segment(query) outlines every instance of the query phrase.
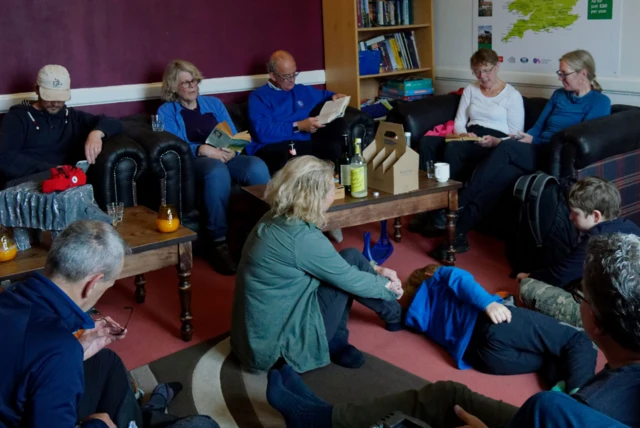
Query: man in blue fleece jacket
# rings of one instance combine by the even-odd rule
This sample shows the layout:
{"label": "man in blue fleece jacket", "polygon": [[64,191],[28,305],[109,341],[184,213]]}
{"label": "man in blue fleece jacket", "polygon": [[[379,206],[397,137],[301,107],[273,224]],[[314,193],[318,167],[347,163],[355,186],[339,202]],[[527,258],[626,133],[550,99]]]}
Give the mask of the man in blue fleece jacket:
{"label": "man in blue fleece jacket", "polygon": [[295,83],[298,72],[295,60],[291,54],[280,49],[272,54],[267,65],[269,79],[267,83],[253,92],[249,98],[249,115],[253,142],[246,147],[247,154],[258,156],[264,160],[272,174],[281,168],[289,157],[290,144],[294,143],[296,155],[304,155],[311,154],[323,159],[334,161],[341,155],[341,141],[312,141],[312,135],[323,126],[317,117],[308,117],[315,106],[329,100],[335,100],[346,96],[325,90],[320,90],[313,87]]}
{"label": "man in blue fleece jacket", "polygon": [[71,98],[70,89],[70,76],[66,68],[59,65],[48,65],[39,70],[35,89],[38,99],[35,103],[27,102],[12,107],[3,119],[0,128],[0,184],[16,184],[31,175],[35,179],[45,179],[49,177],[49,170],[59,165],[75,164],[78,160],[86,159],[92,165],[102,150],[103,139],[121,132],[121,124],[119,120],[102,116],[95,116],[70,107],[66,107],[65,103]]}
{"label": "man in blue fleece jacket", "polygon": [[[589,380],[574,394],[547,393],[535,396],[521,408],[475,393],[462,384],[448,381],[431,383],[418,390],[409,390],[371,400],[360,404],[342,403],[333,405],[325,402],[308,389],[300,377],[288,365],[270,371],[266,397],[270,404],[282,413],[289,428],[306,427],[325,428],[352,428],[382,426],[380,421],[392,412],[399,412],[422,421],[432,427],[511,427],[608,426],[640,426],[640,413],[636,410],[640,395],[640,333],[637,308],[640,297],[640,239],[633,235],[614,234],[593,237],[590,241],[584,269],[584,281],[581,292],[575,296],[581,301],[581,312],[586,333],[603,353],[607,361],[605,368]],[[457,311],[445,314],[447,318],[456,318]],[[512,323],[517,315],[513,314]]]}
{"label": "man in blue fleece jacket", "polygon": [[581,327],[579,304],[575,302],[568,290],[578,285],[582,276],[588,241],[594,236],[605,234],[620,233],[640,235],[640,228],[630,220],[618,218],[621,210],[621,196],[615,185],[599,177],[587,177],[575,183],[570,189],[568,196],[568,205],[571,211],[571,220],[581,234],[579,243],[570,255],[551,266],[528,273],[520,273],[517,277],[520,282],[520,298],[525,305],[531,308],[564,322]]}
{"label": "man in blue fleece jacket", "polygon": [[[158,384],[148,402],[141,408],[134,397],[127,371],[122,361],[113,351],[104,348],[110,343],[125,337],[127,331],[110,318],[101,316],[94,310],[91,317],[87,313],[120,275],[128,248],[115,229],[108,224],[96,221],[78,221],[71,224],[56,237],[47,256],[43,274],[37,273],[28,279],[14,284],[0,295],[0,340],[7,351],[0,353],[0,366],[3,370],[0,380],[0,427],[31,427],[68,428],[78,426],[99,428],[106,427],[142,427],[143,422],[149,426],[162,422],[166,428],[179,419],[174,416],[165,414],[166,406],[183,387],[178,383]],[[192,416],[188,420],[199,424],[178,426],[219,427],[207,416]]]}

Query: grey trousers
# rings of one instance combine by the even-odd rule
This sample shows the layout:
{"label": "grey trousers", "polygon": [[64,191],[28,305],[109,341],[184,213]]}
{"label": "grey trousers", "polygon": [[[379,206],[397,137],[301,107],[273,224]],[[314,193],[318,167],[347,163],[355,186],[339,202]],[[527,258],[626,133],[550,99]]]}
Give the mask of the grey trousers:
{"label": "grey trousers", "polygon": [[442,381],[427,385],[419,390],[411,390],[379,398],[366,403],[358,404],[338,404],[334,406],[332,417],[333,428],[368,428],[392,412],[397,411],[426,422],[433,428],[440,428],[459,427],[465,424],[454,414],[454,408],[456,404],[485,423],[490,428],[496,428],[505,427],[509,421],[518,410],[515,406],[475,393],[463,384],[449,381]]}

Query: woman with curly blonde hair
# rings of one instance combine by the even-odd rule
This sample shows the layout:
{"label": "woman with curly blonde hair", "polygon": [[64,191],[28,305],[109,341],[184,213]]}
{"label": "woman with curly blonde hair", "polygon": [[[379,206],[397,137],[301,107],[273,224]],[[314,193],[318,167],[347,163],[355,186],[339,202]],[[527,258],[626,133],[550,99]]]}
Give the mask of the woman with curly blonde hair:
{"label": "woman with curly blonde hair", "polygon": [[165,102],[158,110],[158,114],[164,121],[164,129],[188,143],[194,158],[193,164],[198,187],[203,190],[203,199],[207,216],[207,229],[210,249],[208,253],[210,265],[218,272],[229,276],[236,272],[236,264],[231,255],[226,242],[227,228],[227,212],[232,184],[237,183],[243,186],[266,183],[270,177],[266,164],[257,157],[241,155],[232,150],[215,148],[204,143],[212,131],[220,122],[227,122],[233,134],[237,132],[234,124],[223,103],[215,97],[199,95],[199,85],[203,78],[201,72],[190,62],[178,59],[170,62],[165,69],[162,86],[162,98]]}
{"label": "woman with curly blonde hair", "polygon": [[395,316],[398,325],[400,321],[400,307],[396,301],[402,294],[402,288],[395,272],[389,269],[371,266],[358,250],[352,248],[338,252],[320,230],[326,225],[325,214],[334,199],[333,164],[311,156],[293,158],[273,178],[267,185],[266,198],[272,208],[257,224],[246,241],[238,270],[233,307],[231,338],[232,348],[244,366],[259,370],[268,370],[281,358],[298,372],[306,372],[329,364],[330,360],[345,367],[358,368],[365,362],[362,353],[348,343],[348,331],[346,325],[351,303],[354,298],[378,312],[380,316]]}

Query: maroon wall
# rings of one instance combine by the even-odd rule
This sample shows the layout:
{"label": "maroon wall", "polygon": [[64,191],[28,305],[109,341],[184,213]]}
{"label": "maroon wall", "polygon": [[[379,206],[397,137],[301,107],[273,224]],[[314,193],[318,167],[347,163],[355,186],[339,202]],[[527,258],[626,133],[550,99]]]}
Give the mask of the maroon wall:
{"label": "maroon wall", "polygon": [[164,67],[172,58],[182,58],[194,62],[207,78],[265,73],[266,60],[271,52],[277,49],[286,49],[294,53],[300,71],[323,69],[321,0],[285,0],[271,1],[249,0],[124,0],[102,1],[78,0],[40,0],[36,1],[15,1],[0,14],[0,60],[0,94],[31,91],[38,69],[48,63],[59,63],[69,68],[74,88],[160,82]]}

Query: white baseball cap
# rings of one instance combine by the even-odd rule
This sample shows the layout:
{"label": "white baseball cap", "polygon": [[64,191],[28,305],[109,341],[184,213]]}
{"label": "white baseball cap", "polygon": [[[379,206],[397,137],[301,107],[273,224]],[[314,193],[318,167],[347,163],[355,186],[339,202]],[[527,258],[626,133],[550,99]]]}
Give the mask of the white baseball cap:
{"label": "white baseball cap", "polygon": [[37,80],[37,84],[39,88],[40,97],[46,101],[67,101],[71,98],[70,89],[70,77],[69,73],[65,67],[58,65],[45,65],[38,73]]}

